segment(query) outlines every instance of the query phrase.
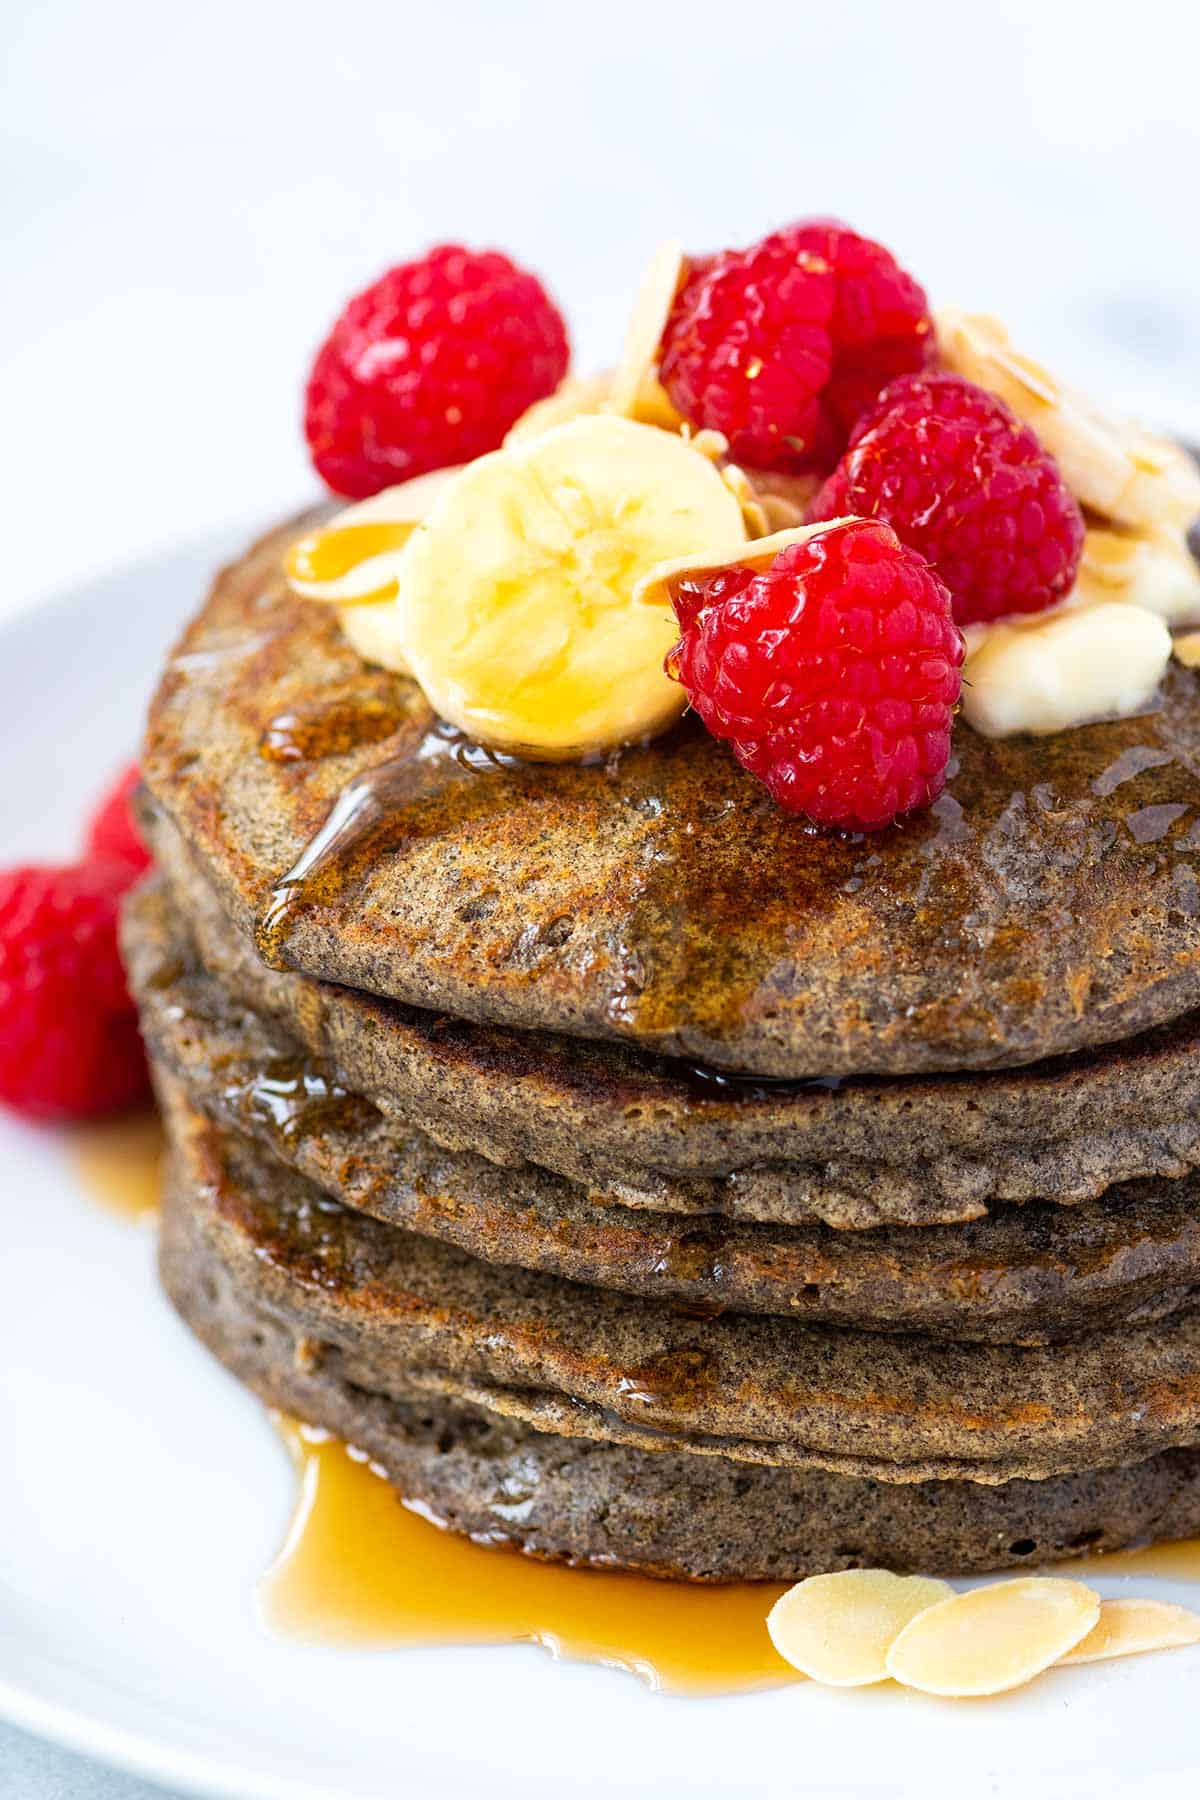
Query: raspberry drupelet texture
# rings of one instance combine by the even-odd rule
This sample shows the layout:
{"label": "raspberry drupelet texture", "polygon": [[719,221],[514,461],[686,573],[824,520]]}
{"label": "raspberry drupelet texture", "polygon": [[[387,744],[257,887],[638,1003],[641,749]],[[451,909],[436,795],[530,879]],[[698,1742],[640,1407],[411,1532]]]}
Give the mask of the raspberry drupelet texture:
{"label": "raspberry drupelet texture", "polygon": [[675,407],[694,425],[720,430],[728,437],[733,458],[751,467],[826,472],[838,458],[860,413],[895,375],[923,367],[935,342],[926,295],[884,247],[831,220],[812,220],[774,232],[747,251],[729,251],[693,262],[664,332],[659,373]]}
{"label": "raspberry drupelet texture", "polygon": [[904,547],[888,525],[849,519],[787,547],[760,573],[743,566],[675,583],[673,597],[682,637],[667,661],[710,733],[729,742],[742,765],[764,782],[777,804],[828,826],[871,832],[936,799],[945,782],[954,712],[960,694],[963,641],[953,621],[949,593],[920,556]]}
{"label": "raspberry drupelet texture", "polygon": [[131,797],[140,780],[138,763],[131,763],[119,776],[90,819],[86,836],[86,851],[89,858],[112,859],[127,865],[131,879],[140,875],[149,867],[152,859],[142,840],[131,810]]}
{"label": "raspberry drupelet texture", "polygon": [[819,457],[826,433],[819,400],[832,368],[831,322],[835,299],[832,272],[820,257],[796,253],[784,233],[775,233],[746,251],[729,251],[694,262],[671,311],[662,342],[660,377],[675,408],[695,426],[721,431],[729,441],[731,457],[750,466],[803,470]]}
{"label": "raspberry drupelet texture", "polygon": [[833,271],[835,300],[831,324],[833,367],[822,401],[829,442],[835,457],[843,450],[859,418],[892,379],[925,368],[937,349],[929,301],[922,287],[903,269],[885,247],[834,220],[814,220],[792,228],[788,236],[798,252],[821,257]]}
{"label": "raspberry drupelet texture", "polygon": [[416,260],[396,266],[347,303],[314,361],[306,392],[305,431],[316,470],[336,493],[359,499],[426,472],[467,461],[498,447],[510,426],[531,405],[554,390],[566,372],[570,352],[563,318],[538,279],[499,252],[475,252],[456,245],[441,245]]}
{"label": "raspberry drupelet texture", "polygon": [[120,897],[131,881],[128,865],[114,859],[73,865],[53,866],[26,865],[0,872],[0,1101],[33,1118],[49,1120],[89,1116],[128,1106],[148,1093],[148,1077],[136,1012],[129,996],[117,944],[117,916]]}
{"label": "raspberry drupelet texture", "polygon": [[856,428],[846,454],[813,502],[808,516],[815,521],[852,514],[886,520],[904,542],[924,556],[951,591],[959,625],[1045,609],[1065,597],[1076,580],[1084,539],[1084,523],[1079,505],[1063,481],[1056,462],[1000,398],[955,375],[904,376],[888,386]]}

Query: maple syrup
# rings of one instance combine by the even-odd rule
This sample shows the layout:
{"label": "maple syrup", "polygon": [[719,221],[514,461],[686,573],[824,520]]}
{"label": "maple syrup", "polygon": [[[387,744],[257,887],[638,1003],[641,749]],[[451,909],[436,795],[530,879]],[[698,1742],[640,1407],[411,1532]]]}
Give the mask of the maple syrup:
{"label": "maple syrup", "polygon": [[73,1127],[68,1141],[73,1170],[87,1193],[108,1211],[133,1222],[149,1222],[158,1212],[164,1139],[162,1124],[157,1111],[148,1110]]}
{"label": "maple syrup", "polygon": [[[401,550],[416,527],[414,523],[404,521],[370,520],[319,530],[292,543],[286,555],[284,567],[290,580],[319,585],[341,579],[368,559]],[[377,590],[355,598],[355,602],[384,600],[395,597],[398,583],[392,578]]]}
{"label": "maple syrup", "polygon": [[[777,1655],[766,1633],[766,1614],[786,1584],[742,1583],[712,1587],[609,1571],[574,1569],[473,1542],[436,1525],[398,1495],[361,1455],[324,1432],[275,1416],[299,1475],[299,1498],[284,1546],[259,1587],[266,1622],[286,1635],[333,1644],[390,1647],[537,1643],[557,1657],[626,1669],[659,1691],[700,1696],[756,1691],[803,1679]],[[145,1222],[157,1211],[163,1135],[157,1113],[147,1112],[75,1128],[70,1145],[74,1169],[89,1195],[120,1217]],[[1200,1538],[1084,1557],[1053,1571],[1087,1580],[1136,1577],[1200,1583]]]}
{"label": "maple syrup", "polygon": [[431,1646],[536,1642],[557,1657],[624,1668],[661,1691],[707,1696],[756,1690],[802,1679],[776,1653],[766,1632],[766,1615],[783,1586],[756,1582],[714,1587],[544,1563],[511,1550],[482,1546],[441,1528],[399,1502],[393,1489],[366,1461],[326,1434],[276,1417],[300,1476],[300,1496],[286,1542],[261,1584],[260,1601],[267,1623],[287,1634],[334,1644]]}
{"label": "maple syrup", "polygon": [[[557,1657],[626,1669],[662,1692],[708,1696],[754,1691],[801,1679],[775,1652],[766,1633],[766,1616],[786,1584],[744,1583],[713,1587],[542,1563],[513,1551],[479,1545],[441,1528],[405,1504],[362,1456],[327,1434],[278,1415],[274,1417],[297,1467],[301,1490],[286,1542],[261,1584],[260,1600],[267,1623],[287,1635],[334,1644],[413,1646],[537,1643]],[[1200,1538],[1083,1558],[1052,1571],[1088,1580],[1130,1576],[1200,1582]]]}

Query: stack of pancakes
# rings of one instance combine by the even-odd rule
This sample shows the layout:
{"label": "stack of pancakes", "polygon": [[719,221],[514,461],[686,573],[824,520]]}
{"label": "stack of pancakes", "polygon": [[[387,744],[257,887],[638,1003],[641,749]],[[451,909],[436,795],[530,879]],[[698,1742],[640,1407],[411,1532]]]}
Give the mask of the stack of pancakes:
{"label": "stack of pancakes", "polygon": [[267,1399],[360,1445],[410,1499],[459,1530],[545,1555],[704,1579],[785,1578],[864,1563],[953,1572],[1022,1564],[1200,1527],[1200,685],[1177,666],[1147,715],[1044,738],[988,742],[959,726],[951,784],[932,812],[873,838],[828,834],[787,816],[696,723],[595,765],[530,765],[483,751],[436,721],[414,684],[361,661],[327,609],[289,596],[278,569],[293,522],[226,571],[171,658],[150,713],[143,812],[159,871],[128,905],[124,944],[169,1129],[161,1272],[174,1305],[219,1358]]}

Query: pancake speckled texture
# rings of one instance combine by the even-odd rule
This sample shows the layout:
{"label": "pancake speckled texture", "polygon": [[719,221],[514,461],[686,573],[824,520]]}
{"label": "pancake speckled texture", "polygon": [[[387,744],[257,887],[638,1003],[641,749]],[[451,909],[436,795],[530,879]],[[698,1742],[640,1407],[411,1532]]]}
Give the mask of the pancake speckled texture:
{"label": "pancake speckled texture", "polygon": [[[1119,1040],[1200,1006],[1200,886],[1196,875],[1200,697],[1196,675],[1173,665],[1147,715],[1040,738],[988,742],[961,726],[954,737],[958,766],[933,812],[869,840],[818,832],[787,816],[695,722],[602,766],[521,766],[479,753],[438,728],[414,684],[361,663],[328,610],[289,597],[278,567],[297,521],[271,534],[223,575],[172,659],[152,707],[143,767],[152,791],[207,867],[234,921],[280,964],[455,1016],[605,1039],[777,1078],[1006,1067]],[[386,763],[390,773],[357,789],[354,843],[280,898],[280,887],[351,781]]]}
{"label": "pancake speckled texture", "polygon": [[766,1312],[878,1330],[910,1329],[953,1338],[1032,1343],[1062,1338],[1125,1318],[1162,1317],[1196,1300],[1200,1287],[1200,1179],[1134,1184],[1072,1211],[1036,1205],[1002,1209],[968,1226],[838,1233],[820,1224],[792,1227],[680,1218],[596,1201],[562,1178],[528,1163],[501,1167],[471,1152],[447,1151],[344,1086],[336,1070],[304,1056],[292,1038],[234,1001],[199,963],[181,920],[158,881],[144,886],[127,905],[122,940],[150,1051],[215,1123],[250,1137],[339,1201],[393,1224],[454,1245],[488,1261],[524,1267],[705,1310]]}
{"label": "pancake speckled texture", "polygon": [[535,1556],[703,1581],[746,1579],[796,1580],[818,1572],[861,1566],[967,1574],[1109,1550],[1146,1536],[1180,1537],[1200,1530],[1200,1451],[1172,1451],[1132,1467],[1047,1481],[988,1486],[964,1482],[897,1485],[803,1469],[770,1468],[542,1433],[483,1409],[408,1391],[399,1375],[384,1389],[368,1389],[344,1379],[337,1358],[279,1309],[263,1305],[233,1277],[182,1206],[166,1215],[160,1258],[165,1289],[190,1327],[233,1373],[272,1405],[288,1410],[363,1449],[394,1483],[400,1497],[475,1540],[511,1545]]}
{"label": "pancake speckled texture", "polygon": [[1041,1199],[1077,1202],[1137,1176],[1181,1176],[1200,1163],[1200,1044],[1193,1018],[1103,1052],[993,1075],[853,1081],[830,1089],[722,1081],[703,1071],[655,1061],[623,1047],[472,1025],[263,966],[245,937],[232,928],[193,857],[158,808],[150,808],[144,824],[204,962],[238,1001],[283,1025],[308,1054],[333,1063],[346,1084],[448,1148],[470,1150],[501,1164],[537,1163],[566,1177],[606,1204],[788,1223],[818,1218],[838,1227],[949,1223],[980,1217],[994,1201]]}
{"label": "pancake speckled texture", "polygon": [[371,1390],[401,1373],[407,1386],[509,1416],[541,1430],[652,1449],[672,1446],[749,1463],[809,1467],[889,1481],[1037,1479],[1142,1461],[1167,1450],[1200,1446],[1200,1314],[1091,1334],[1070,1349],[965,1344],[809,1326],[782,1319],[732,1315],[698,1321],[669,1306],[488,1263],[342,1208],[235,1134],[220,1131],[191,1105],[173,1077],[156,1070],[171,1143],[167,1215],[185,1213],[241,1289],[334,1351],[344,1379]]}

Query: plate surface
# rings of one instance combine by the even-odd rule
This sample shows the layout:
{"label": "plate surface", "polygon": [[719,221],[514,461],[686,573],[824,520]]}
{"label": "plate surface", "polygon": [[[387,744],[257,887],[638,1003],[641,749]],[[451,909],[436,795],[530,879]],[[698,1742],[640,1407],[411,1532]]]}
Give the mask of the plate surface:
{"label": "plate surface", "polygon": [[[0,1414],[5,1452],[0,1493],[0,1715],[187,1792],[263,1800],[379,1800],[401,1794],[444,1800],[465,1796],[724,1796],[797,1790],[812,1795],[1019,1793],[1026,1800],[1102,1794],[1193,1795],[1200,1761],[1195,1695],[1200,1653],[1179,1653],[1059,1673],[1006,1700],[956,1706],[886,1689],[842,1695],[806,1686],[721,1701],[663,1699],[618,1672],[555,1664],[537,1649],[358,1651],[307,1647],[270,1638],[256,1618],[253,1584],[280,1542],[294,1492],[290,1467],[259,1407],[195,1346],[155,1291],[150,1234],[106,1214],[78,1188],[61,1137],[0,1120],[8,1199],[5,1252],[0,1262]],[[157,664],[213,565],[239,545],[219,540],[93,583],[0,627],[0,750],[10,777],[0,790],[0,837],[6,858],[70,853],[95,790],[136,744],[142,707]],[[1113,1576],[1100,1585],[1200,1604],[1198,1586]]]}

